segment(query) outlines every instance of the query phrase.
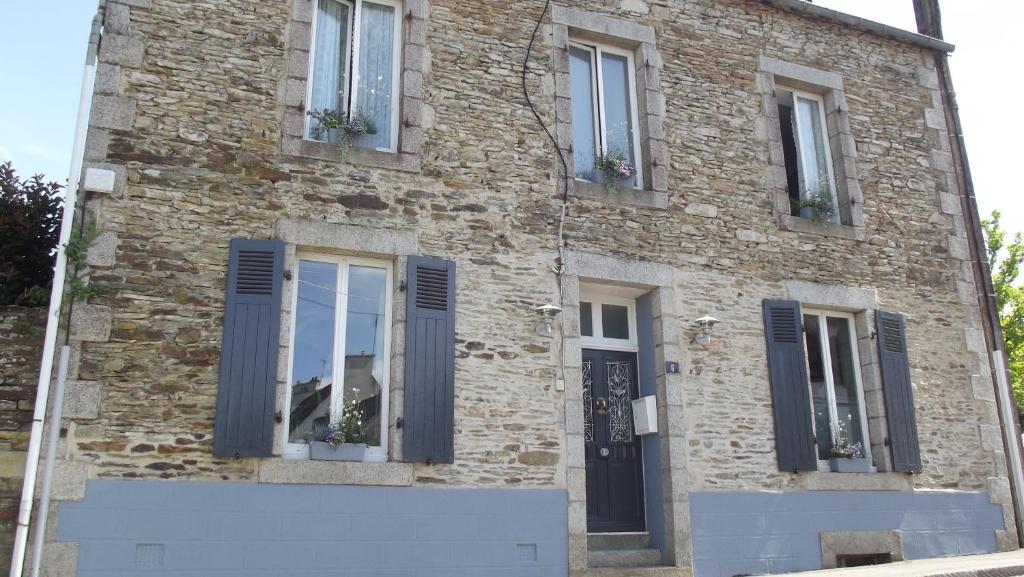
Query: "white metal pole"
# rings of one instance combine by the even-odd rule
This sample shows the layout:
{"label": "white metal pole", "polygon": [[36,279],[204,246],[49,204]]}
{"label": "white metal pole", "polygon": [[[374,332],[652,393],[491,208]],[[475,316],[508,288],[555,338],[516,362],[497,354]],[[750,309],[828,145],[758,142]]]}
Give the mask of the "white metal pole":
{"label": "white metal pole", "polygon": [[1013,481],[1013,486],[1018,490],[1018,497],[1015,501],[1015,515],[1018,534],[1024,534],[1024,506],[1020,497],[1021,489],[1024,485],[1024,469],[1022,469],[1021,450],[1021,438],[1016,434],[1015,419],[1012,411],[1016,404],[1013,399],[1006,376],[1006,367],[1002,351],[994,350],[992,356],[994,360],[996,381],[1000,397],[1000,409],[1002,414],[1003,434],[1009,456],[1008,464]]}
{"label": "white metal pole", "polygon": [[54,473],[59,440],[64,397],[71,348],[67,345],[61,346],[58,374],[54,394],[53,410],[50,416],[49,434],[43,474],[40,500],[40,504],[33,537],[31,577],[39,577],[42,550],[45,538],[49,509],[48,503],[51,490]]}
{"label": "white metal pole", "polygon": [[102,3],[101,8],[93,22],[93,29],[83,75],[73,148],[63,209],[62,221],[52,284],[43,351],[26,462],[26,467],[11,563],[10,577],[22,577],[41,449],[43,427],[49,398],[50,384],[63,298],[67,264],[66,247],[71,235],[78,196],[96,67],[96,49],[100,27],[102,23]]}

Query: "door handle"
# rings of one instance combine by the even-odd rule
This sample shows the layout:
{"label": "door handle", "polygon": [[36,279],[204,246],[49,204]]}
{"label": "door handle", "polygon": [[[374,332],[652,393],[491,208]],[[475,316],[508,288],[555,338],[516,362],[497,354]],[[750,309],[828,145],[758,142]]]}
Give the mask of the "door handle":
{"label": "door handle", "polygon": [[609,458],[610,454],[610,449],[606,447],[601,447],[598,452],[600,458],[604,458],[605,459]]}
{"label": "door handle", "polygon": [[609,403],[607,398],[603,397],[598,397],[594,400],[595,406],[595,410],[598,415],[607,415]]}

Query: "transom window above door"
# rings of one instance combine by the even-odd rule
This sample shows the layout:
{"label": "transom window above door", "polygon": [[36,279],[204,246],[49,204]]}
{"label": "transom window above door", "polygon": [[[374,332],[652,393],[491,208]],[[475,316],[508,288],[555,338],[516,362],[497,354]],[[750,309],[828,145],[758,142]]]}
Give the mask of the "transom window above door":
{"label": "transom window above door", "polygon": [[[641,165],[634,58],[631,52],[608,46],[572,41],[569,45],[573,143],[573,158],[576,179],[634,188],[641,188],[644,182]],[[605,176],[612,165],[628,166],[632,174],[609,182]]]}
{"label": "transom window above door", "polygon": [[634,299],[608,295],[602,295],[594,292],[586,291],[581,293],[580,302],[580,331],[583,347],[632,351],[637,349],[637,329],[635,305]]}
{"label": "transom window above door", "polygon": [[[313,37],[310,55],[310,80],[308,84],[306,138],[334,143],[345,136],[342,132],[348,130],[352,146],[389,152],[397,151],[399,124],[399,111],[402,20],[400,3],[390,0],[319,0],[313,21]],[[327,129],[319,120],[308,116],[309,112],[322,113],[326,110],[345,120],[346,128]]]}

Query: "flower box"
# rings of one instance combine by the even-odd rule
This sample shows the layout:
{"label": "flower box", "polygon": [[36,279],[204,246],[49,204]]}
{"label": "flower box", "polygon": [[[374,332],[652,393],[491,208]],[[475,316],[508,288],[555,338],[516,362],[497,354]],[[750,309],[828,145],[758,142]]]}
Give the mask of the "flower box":
{"label": "flower box", "polygon": [[871,461],[867,458],[830,458],[831,471],[839,473],[867,473],[871,471]]}
{"label": "flower box", "polygon": [[325,442],[313,441],[309,445],[310,459],[315,460],[338,461],[363,461],[367,448],[367,444],[357,444],[345,443],[334,445]]}

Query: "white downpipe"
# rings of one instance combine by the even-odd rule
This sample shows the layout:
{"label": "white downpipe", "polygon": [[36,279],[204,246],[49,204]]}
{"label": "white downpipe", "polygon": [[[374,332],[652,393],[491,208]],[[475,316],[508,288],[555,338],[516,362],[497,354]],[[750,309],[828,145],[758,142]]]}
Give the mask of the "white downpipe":
{"label": "white downpipe", "polygon": [[36,522],[36,530],[33,536],[31,577],[39,577],[42,550],[45,539],[46,529],[49,510],[48,502],[53,480],[59,439],[64,397],[71,348],[65,344],[61,348],[56,386],[54,392],[53,410],[50,421],[48,442],[42,481],[40,505]]}
{"label": "white downpipe", "polygon": [[1017,435],[1015,424],[1016,420],[1012,412],[1015,405],[1006,376],[1006,368],[1002,350],[995,350],[992,354],[995,366],[996,381],[1000,398],[1000,406],[1003,428],[1003,435],[1009,457],[1009,468],[1017,494],[1015,515],[1018,534],[1024,534],[1024,505],[1021,491],[1024,486],[1024,469],[1022,469],[1021,452],[1021,438]]}
{"label": "white downpipe", "polygon": [[[43,430],[50,390],[50,385],[63,297],[67,264],[65,248],[71,236],[78,197],[96,68],[96,50],[90,49],[83,76],[71,161],[52,285],[42,359],[40,369],[23,486],[11,565],[10,577],[22,577],[24,565],[43,435]],[[43,493],[41,502],[44,509],[47,505],[48,494]],[[53,461],[47,458],[47,467],[53,467]],[[39,533],[44,533],[46,529],[41,528]],[[39,565],[38,559],[34,564]]]}

